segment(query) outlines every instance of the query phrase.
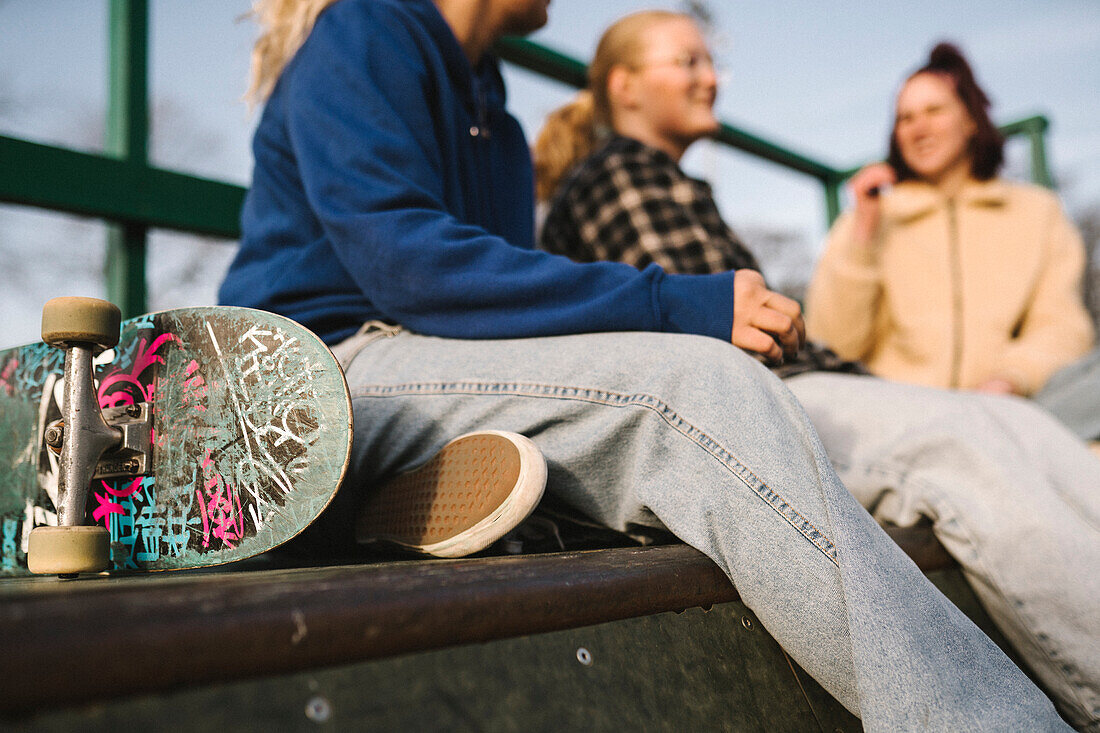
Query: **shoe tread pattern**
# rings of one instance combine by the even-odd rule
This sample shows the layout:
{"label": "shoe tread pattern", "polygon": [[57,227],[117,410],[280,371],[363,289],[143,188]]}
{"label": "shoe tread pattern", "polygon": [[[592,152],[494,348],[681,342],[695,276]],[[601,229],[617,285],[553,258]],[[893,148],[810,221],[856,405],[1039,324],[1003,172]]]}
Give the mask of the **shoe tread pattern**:
{"label": "shoe tread pattern", "polygon": [[447,540],[471,528],[489,516],[508,498],[519,479],[521,462],[519,450],[506,438],[492,434],[467,436],[450,443],[421,468],[396,477],[379,488],[367,502],[360,517],[359,535],[394,541],[407,546],[417,547]]}

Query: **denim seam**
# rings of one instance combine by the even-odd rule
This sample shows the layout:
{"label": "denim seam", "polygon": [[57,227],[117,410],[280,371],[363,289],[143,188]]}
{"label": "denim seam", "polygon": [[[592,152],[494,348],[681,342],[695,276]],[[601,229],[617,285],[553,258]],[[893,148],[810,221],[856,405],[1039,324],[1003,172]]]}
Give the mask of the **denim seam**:
{"label": "denim seam", "polygon": [[411,395],[435,395],[462,394],[496,396],[516,396],[579,401],[619,408],[635,406],[650,410],[660,417],[665,423],[709,453],[821,552],[835,565],[839,566],[835,545],[828,537],[755,474],[734,457],[732,453],[704,431],[687,421],[665,402],[653,395],[620,393],[602,389],[567,387],[535,383],[515,383],[460,381],[456,382],[419,382],[388,385],[358,385],[352,393],[352,398],[369,397],[393,397]]}

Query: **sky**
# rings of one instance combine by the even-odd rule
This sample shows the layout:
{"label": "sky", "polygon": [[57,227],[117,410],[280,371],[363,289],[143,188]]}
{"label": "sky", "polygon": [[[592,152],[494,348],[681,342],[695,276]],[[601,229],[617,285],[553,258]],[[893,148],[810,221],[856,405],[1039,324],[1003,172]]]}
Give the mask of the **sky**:
{"label": "sky", "polygon": [[[716,109],[723,120],[830,165],[846,168],[883,156],[896,89],[908,72],[922,63],[936,40],[952,40],[962,47],[993,103],[994,120],[1005,122],[1040,113],[1051,119],[1047,155],[1069,209],[1100,204],[1100,8],[1098,0],[908,0],[848,0],[826,4],[816,0],[709,0],[714,19],[712,42],[722,84]],[[154,164],[245,185],[251,174],[249,140],[257,115],[241,102],[255,26],[246,19],[248,0],[151,0],[151,90],[155,110],[150,149]],[[107,0],[0,0],[0,134],[88,150],[100,149],[106,96]],[[41,302],[60,294],[102,295],[102,227],[95,222],[0,205],[0,346],[36,339]],[[823,197],[818,183],[711,143],[698,143],[683,160],[688,172],[711,180],[723,215],[751,243],[769,233],[784,246],[769,255],[805,278],[826,232]],[[152,308],[211,303],[233,245],[157,231],[151,238],[150,287]],[[577,58],[589,59],[602,30],[622,14],[651,7],[683,9],[682,1],[551,0],[549,24],[531,38]],[[568,100],[573,91],[519,69],[505,68],[510,108],[533,138],[547,112]],[[1009,147],[1010,170],[1026,171],[1026,147],[1016,143]]]}

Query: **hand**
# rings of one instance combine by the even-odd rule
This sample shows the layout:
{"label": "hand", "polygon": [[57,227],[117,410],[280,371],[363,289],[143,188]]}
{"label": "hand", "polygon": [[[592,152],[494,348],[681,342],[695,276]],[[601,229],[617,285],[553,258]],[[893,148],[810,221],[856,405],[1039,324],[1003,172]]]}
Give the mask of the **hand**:
{"label": "hand", "polygon": [[1021,394],[1021,390],[1011,380],[1001,377],[994,377],[985,380],[975,387],[975,391],[990,394],[997,394],[1006,395]]}
{"label": "hand", "polygon": [[878,226],[881,213],[881,189],[896,182],[897,177],[894,169],[885,163],[876,163],[864,167],[851,178],[848,185],[855,201],[854,219],[855,223],[855,235],[857,242],[868,246],[872,243],[874,233]]}
{"label": "hand", "polygon": [[734,272],[734,308],[731,341],[734,345],[751,352],[759,353],[772,363],[781,364],[784,357],[794,358],[805,341],[805,328],[800,305],[795,301],[778,293],[768,290],[761,274],[755,270],[744,269]]}

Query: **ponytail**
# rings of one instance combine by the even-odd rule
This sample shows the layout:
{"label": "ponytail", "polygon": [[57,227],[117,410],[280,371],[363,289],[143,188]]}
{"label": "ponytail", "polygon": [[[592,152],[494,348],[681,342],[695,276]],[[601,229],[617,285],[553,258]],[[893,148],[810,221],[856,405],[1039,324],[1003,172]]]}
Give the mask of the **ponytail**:
{"label": "ponytail", "polygon": [[588,90],[582,90],[568,103],[550,113],[534,145],[533,153],[536,182],[536,193],[538,201],[549,201],[568,172],[580,161],[586,158],[594,151],[598,139],[594,97]]}
{"label": "ponytail", "polygon": [[591,154],[599,142],[613,130],[612,110],[607,88],[610,71],[618,65],[632,66],[639,60],[644,50],[646,33],[652,25],[672,19],[689,17],[682,13],[660,10],[646,10],[625,16],[608,28],[601,37],[587,72],[588,80],[587,89],[579,93],[573,101],[551,113],[537,139],[533,152],[536,177],[536,190],[538,201],[549,201],[567,173],[579,162]]}
{"label": "ponytail", "polygon": [[964,89],[971,93],[978,105],[985,109],[989,109],[990,103],[988,98],[978,85],[970,65],[957,47],[950,43],[940,42],[931,51],[928,63],[920,70],[930,72],[938,72],[946,74],[954,78],[961,94]]}

